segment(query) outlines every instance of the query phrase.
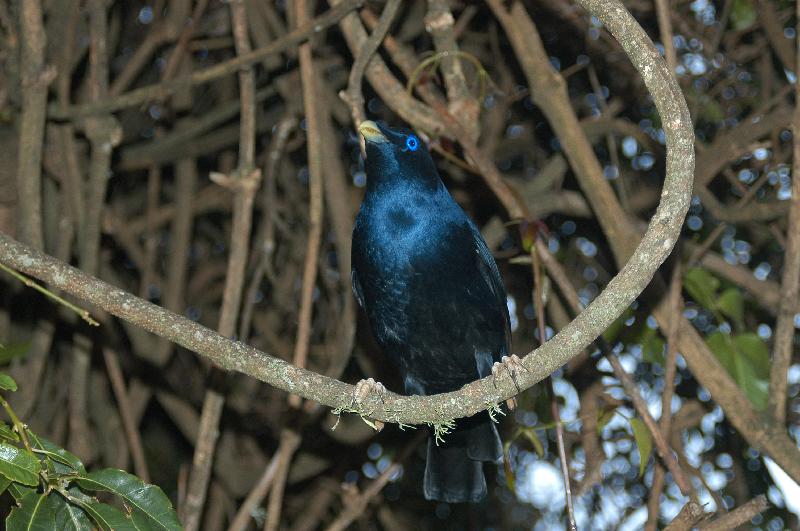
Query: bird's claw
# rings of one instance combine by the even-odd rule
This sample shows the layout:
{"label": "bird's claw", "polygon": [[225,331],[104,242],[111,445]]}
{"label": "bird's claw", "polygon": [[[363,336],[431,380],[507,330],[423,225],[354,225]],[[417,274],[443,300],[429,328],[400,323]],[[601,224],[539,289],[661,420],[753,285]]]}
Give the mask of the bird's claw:
{"label": "bird's claw", "polygon": [[384,385],[371,378],[360,380],[355,386],[352,399],[352,405],[360,406],[369,396],[371,394],[377,394],[381,401],[384,402],[384,397],[387,391]]}
{"label": "bird's claw", "polygon": [[491,371],[493,376],[493,382],[496,388],[497,386],[497,379],[501,370],[504,369],[508,372],[518,392],[521,392],[520,388],[517,381],[517,375],[521,372],[528,372],[528,370],[522,363],[521,359],[517,355],[513,354],[511,355],[502,357],[500,362],[495,362],[492,367]]}

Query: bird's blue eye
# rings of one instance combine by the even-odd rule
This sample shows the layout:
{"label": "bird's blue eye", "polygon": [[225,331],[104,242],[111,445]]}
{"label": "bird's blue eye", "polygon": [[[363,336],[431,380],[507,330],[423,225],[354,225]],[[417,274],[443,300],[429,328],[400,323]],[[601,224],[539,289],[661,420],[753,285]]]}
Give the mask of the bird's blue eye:
{"label": "bird's blue eye", "polygon": [[411,151],[415,151],[417,150],[419,146],[419,142],[416,136],[412,135],[411,135],[407,137],[406,142],[406,147]]}

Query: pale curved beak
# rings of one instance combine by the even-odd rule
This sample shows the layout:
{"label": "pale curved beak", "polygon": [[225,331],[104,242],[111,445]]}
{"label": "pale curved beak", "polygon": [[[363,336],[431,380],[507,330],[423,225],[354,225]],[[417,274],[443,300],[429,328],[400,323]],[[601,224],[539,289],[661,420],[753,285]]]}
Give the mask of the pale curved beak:
{"label": "pale curved beak", "polygon": [[358,128],[360,133],[367,142],[376,143],[381,143],[388,142],[388,138],[381,132],[377,124],[374,121],[368,120],[361,123]]}

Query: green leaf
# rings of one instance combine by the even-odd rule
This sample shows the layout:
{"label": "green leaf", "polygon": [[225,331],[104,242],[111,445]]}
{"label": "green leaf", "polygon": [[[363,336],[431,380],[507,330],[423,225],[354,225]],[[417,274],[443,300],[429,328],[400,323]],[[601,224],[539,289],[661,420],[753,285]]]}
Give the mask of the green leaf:
{"label": "green leaf", "polygon": [[756,408],[762,410],[766,408],[768,399],[768,383],[766,379],[769,373],[767,346],[760,347],[753,337],[760,343],[760,339],[752,334],[744,334],[735,338],[720,332],[715,332],[706,338],[708,346],[738,385]]}
{"label": "green leaf", "polygon": [[629,421],[637,447],[640,461],[639,466],[639,477],[643,476],[645,470],[653,449],[653,443],[651,434],[644,424],[643,421],[638,418],[631,418]]}
{"label": "green leaf", "polygon": [[0,365],[6,365],[16,358],[20,358],[24,359],[27,355],[32,344],[28,341],[27,342],[17,343],[0,348]]}
{"label": "green leaf", "polygon": [[46,456],[50,460],[54,461],[52,469],[56,474],[63,474],[86,473],[84,466],[78,457],[48,440],[29,431],[28,432],[32,447],[38,451],[36,453]]}
{"label": "green leaf", "polygon": [[650,363],[655,363],[663,366],[665,363],[665,358],[664,353],[665,343],[656,330],[648,328],[643,335],[642,352],[643,360]]}
{"label": "green leaf", "polygon": [[510,461],[510,457],[509,450],[511,442],[507,440],[503,447],[503,457],[504,473],[507,487],[512,493],[516,493],[515,484],[515,475],[512,467]]}
{"label": "green leaf", "polygon": [[22,497],[18,506],[13,508],[6,520],[6,527],[7,531],[52,531],[60,528],[56,526],[56,508],[54,498],[50,495],[31,491]]}
{"label": "green leaf", "polygon": [[4,493],[11,483],[11,480],[7,478],[0,476],[0,494]]}
{"label": "green leaf", "polygon": [[53,493],[50,497],[54,498],[54,503],[56,512],[55,517],[56,529],[66,531],[87,531],[92,530],[92,524],[87,515],[80,507],[70,502],[62,496]]}
{"label": "green leaf", "polygon": [[751,0],[733,0],[731,13],[730,17],[734,30],[743,30],[749,28],[755,23],[757,16],[756,10]]}
{"label": "green leaf", "polygon": [[138,527],[129,516],[113,506],[97,502],[90,502],[81,506],[102,531],[135,531],[149,529],[156,529],[156,527]]}
{"label": "green leaf", "polygon": [[34,486],[38,486],[38,475],[41,470],[41,464],[34,454],[6,443],[0,441],[0,474],[13,481],[21,483],[25,485]]}
{"label": "green leaf", "polygon": [[9,375],[5,373],[0,373],[0,389],[13,392],[17,391],[17,384],[13,378]]}
{"label": "green leaf", "polygon": [[122,498],[126,505],[131,508],[133,513],[132,518],[138,523],[146,523],[153,529],[168,531],[180,531],[182,528],[170,501],[159,487],[146,484],[138,477],[116,469],[105,469],[84,475],[76,479],[76,483],[83,489],[91,491],[108,491]]}
{"label": "green leaf", "polygon": [[744,314],[744,303],[742,293],[736,288],[731,288],[724,290],[717,300],[716,303],[716,307],[727,317],[733,320],[738,326],[742,325]]}
{"label": "green leaf", "polygon": [[538,456],[541,458],[544,456],[544,448],[542,443],[538,435],[534,429],[529,427],[519,428],[519,433],[523,436],[530,442]]}
{"label": "green leaf", "polygon": [[719,287],[719,280],[704,269],[700,268],[691,268],[686,273],[683,280],[684,287],[694,301],[703,307],[710,310],[714,308],[716,297],[716,292]]}
{"label": "green leaf", "polygon": [[753,333],[744,333],[732,337],[733,343],[749,360],[753,366],[755,373],[758,378],[768,380],[770,376],[770,365],[769,350],[767,344],[757,335]]}
{"label": "green leaf", "polygon": [[616,409],[602,409],[598,411],[597,425],[597,429],[598,435],[602,432],[603,428],[609,423],[616,413]]}
{"label": "green leaf", "polygon": [[26,495],[31,492],[36,492],[36,489],[13,482],[11,482],[7,489],[17,503],[19,504],[22,498]]}
{"label": "green leaf", "polygon": [[10,426],[5,423],[0,423],[0,438],[8,440],[14,442],[19,441],[19,436]]}

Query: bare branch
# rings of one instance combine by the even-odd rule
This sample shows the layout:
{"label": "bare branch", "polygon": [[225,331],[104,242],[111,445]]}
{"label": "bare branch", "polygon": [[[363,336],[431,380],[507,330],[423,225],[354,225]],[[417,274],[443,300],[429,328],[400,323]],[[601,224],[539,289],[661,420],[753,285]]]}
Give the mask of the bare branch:
{"label": "bare branch", "polygon": [[751,500],[732,511],[723,515],[709,523],[699,526],[699,529],[703,531],[723,531],[737,528],[739,526],[748,522],[755,516],[763,512],[770,506],[765,495],[759,495]]}
{"label": "bare branch", "polygon": [[[769,409],[772,416],[778,424],[786,424],[788,373],[792,360],[796,332],[795,317],[799,300],[798,293],[800,289],[800,84],[795,83],[796,99],[792,126],[793,130],[793,161],[790,208],[787,225],[780,299],[775,334],[774,347],[770,372],[769,397]],[[798,53],[794,56],[800,59],[800,39],[798,39]],[[797,14],[800,16],[800,3],[796,3]],[[797,28],[800,29],[800,17]]]}

